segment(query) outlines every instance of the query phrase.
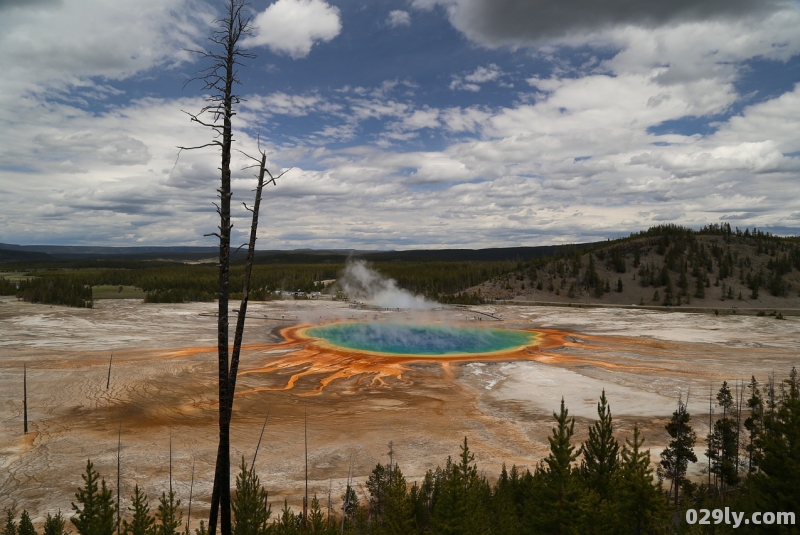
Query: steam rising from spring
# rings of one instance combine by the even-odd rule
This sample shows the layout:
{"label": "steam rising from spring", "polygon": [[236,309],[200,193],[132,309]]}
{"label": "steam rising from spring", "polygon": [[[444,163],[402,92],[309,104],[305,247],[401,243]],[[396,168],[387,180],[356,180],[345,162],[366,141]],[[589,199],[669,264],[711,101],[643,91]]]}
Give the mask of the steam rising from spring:
{"label": "steam rising from spring", "polygon": [[366,262],[361,259],[347,263],[344,273],[339,282],[344,290],[351,299],[363,301],[375,306],[387,308],[415,309],[428,310],[442,306],[437,303],[428,300],[421,296],[413,294],[398,287],[395,280],[383,276],[367,266]]}

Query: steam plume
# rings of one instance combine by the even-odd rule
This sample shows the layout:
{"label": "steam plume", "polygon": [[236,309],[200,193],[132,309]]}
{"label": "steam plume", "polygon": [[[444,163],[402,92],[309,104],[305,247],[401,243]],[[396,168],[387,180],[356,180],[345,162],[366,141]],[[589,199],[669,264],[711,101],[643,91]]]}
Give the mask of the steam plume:
{"label": "steam plume", "polygon": [[432,309],[441,305],[428,300],[421,296],[413,294],[398,287],[395,280],[383,276],[367,266],[366,262],[362,260],[347,262],[344,273],[339,283],[349,298],[367,302],[372,305],[387,308],[418,309]]}

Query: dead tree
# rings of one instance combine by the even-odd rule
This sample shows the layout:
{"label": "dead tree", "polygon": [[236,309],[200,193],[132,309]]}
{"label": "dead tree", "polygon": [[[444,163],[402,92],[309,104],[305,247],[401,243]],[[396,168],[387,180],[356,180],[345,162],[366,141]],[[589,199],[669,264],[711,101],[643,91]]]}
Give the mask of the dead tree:
{"label": "dead tree", "polygon": [[265,419],[257,445],[255,449],[253,460],[251,464],[251,471],[254,471],[254,468],[261,442],[263,438],[264,431],[268,421],[269,415],[271,411],[271,408],[269,408]]}
{"label": "dead tree", "polygon": [[308,453],[307,430],[307,406],[304,406],[304,439],[305,461],[305,493],[303,503],[303,512],[302,527],[304,532],[307,532],[308,496]]}
{"label": "dead tree", "polygon": [[118,440],[117,463],[117,512],[116,516],[117,530],[117,535],[120,535],[121,523],[121,511],[120,507],[121,487],[121,423],[120,421],[118,432]]}
{"label": "dead tree", "polygon": [[229,407],[229,329],[228,307],[229,302],[231,212],[231,182],[232,118],[235,114],[234,106],[240,102],[240,97],[234,93],[234,85],[240,83],[236,76],[236,70],[242,59],[251,59],[255,57],[239,47],[239,40],[249,34],[251,27],[244,0],[227,0],[223,16],[215,20],[216,28],[210,37],[211,48],[191,51],[212,63],[202,70],[197,78],[204,83],[203,89],[211,92],[207,99],[207,103],[197,114],[187,112],[192,121],[212,130],[214,139],[206,144],[193,147],[178,147],[182,150],[216,147],[221,151],[221,176],[218,191],[219,203],[216,207],[221,221],[217,232],[208,235],[219,238],[218,317],[218,379],[219,401],[219,445],[215,471],[215,477],[209,526],[209,535],[214,535],[217,525],[217,514],[221,507],[221,535],[231,535],[229,424],[230,420]]}
{"label": "dead tree", "polygon": [[193,493],[193,487],[195,467],[195,463],[194,459],[193,459],[190,489],[186,527],[185,531],[187,534],[190,533],[190,527],[191,513]]}
{"label": "dead tree", "polygon": [[27,434],[28,430],[27,400],[27,366],[25,362],[24,366],[23,387],[23,408],[24,430],[24,434]]}
{"label": "dead tree", "polygon": [[233,137],[231,120],[236,113],[234,106],[240,103],[240,96],[234,92],[234,86],[240,83],[237,77],[237,69],[243,60],[256,58],[238,45],[239,41],[252,31],[245,0],[226,0],[223,16],[215,21],[216,27],[209,38],[211,45],[209,50],[190,50],[211,63],[195,78],[204,84],[203,89],[210,92],[205,106],[197,113],[186,112],[190,120],[212,130],[213,140],[206,144],[190,147],[178,147],[181,151],[213,147],[218,147],[221,153],[219,204],[215,203],[220,220],[218,231],[207,235],[219,238],[218,324],[219,442],[209,523],[209,535],[215,535],[219,517],[222,535],[231,535],[230,460],[230,425],[239,359],[247,307],[261,196],[265,175],[269,175],[271,184],[283,174],[274,177],[266,168],[266,153],[259,148],[260,158],[251,158],[258,162],[259,172],[254,206],[245,208],[253,214],[245,271],[243,294],[234,336],[233,348],[229,358],[229,295],[231,228],[231,160]]}
{"label": "dead tree", "polygon": [[107,377],[107,383],[106,390],[108,390],[110,385],[111,367],[112,367],[113,357],[113,350],[111,353]]}

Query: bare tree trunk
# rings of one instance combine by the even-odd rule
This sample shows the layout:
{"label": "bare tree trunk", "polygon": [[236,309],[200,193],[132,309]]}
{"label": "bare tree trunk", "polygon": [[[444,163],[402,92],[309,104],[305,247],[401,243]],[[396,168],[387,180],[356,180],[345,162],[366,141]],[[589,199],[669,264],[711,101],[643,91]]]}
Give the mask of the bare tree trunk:
{"label": "bare tree trunk", "polygon": [[187,535],[190,534],[190,524],[192,503],[193,493],[193,486],[195,467],[195,463],[193,458],[191,479],[190,488],[190,492],[188,506],[187,520],[186,527],[186,531]]}
{"label": "bare tree trunk", "polygon": [[121,512],[120,507],[121,485],[121,421],[119,425],[118,436],[117,466],[117,535],[120,535]]}
{"label": "bare tree trunk", "polygon": [[[214,92],[208,99],[209,104],[196,114],[189,113],[191,120],[214,131],[215,139],[210,143],[195,147],[178,147],[182,150],[209,147],[219,147],[221,154],[219,201],[217,211],[220,217],[218,232],[210,234],[219,237],[218,311],[218,384],[219,406],[219,442],[208,534],[215,535],[219,510],[221,505],[221,535],[231,535],[230,486],[230,441],[229,434],[232,394],[229,383],[229,320],[228,315],[229,297],[231,217],[231,157],[233,104],[239,102],[239,97],[233,93],[233,84],[238,83],[235,70],[241,59],[254,57],[238,47],[239,38],[249,34],[250,28],[249,19],[241,12],[246,6],[245,0],[227,0],[224,17],[215,21],[218,27],[208,39],[222,51],[196,50],[191,51],[207,59],[212,59],[212,64],[203,70],[198,78],[206,83],[204,88]],[[213,116],[211,121],[199,117],[205,113],[209,113]]]}
{"label": "bare tree trunk", "polygon": [[24,366],[23,387],[23,407],[24,429],[24,434],[27,434],[28,430],[27,404],[27,367],[25,362]]}
{"label": "bare tree trunk", "polygon": [[267,413],[257,445],[255,449],[253,460],[251,466],[251,471],[254,471],[254,468],[261,442],[263,438],[264,431],[268,421],[269,415],[271,411],[271,407]]}
{"label": "bare tree trunk", "polygon": [[111,352],[107,377],[107,383],[106,390],[108,390],[110,385],[111,367],[112,367],[113,357],[113,352]]}
{"label": "bare tree trunk", "polygon": [[171,496],[173,492],[172,479],[172,440],[171,429],[170,427],[169,438],[169,490]]}
{"label": "bare tree trunk", "polygon": [[742,407],[744,403],[744,393],[745,387],[743,381],[741,383],[741,388],[739,392],[739,397],[737,411],[737,435],[736,458],[737,462],[736,469],[737,479],[739,472],[739,454],[741,443],[741,427]]}
{"label": "bare tree trunk", "polygon": [[304,405],[304,437],[305,459],[305,492],[303,504],[303,533],[307,532],[307,518],[308,496],[308,454],[307,431],[307,407]]}
{"label": "bare tree trunk", "polygon": [[[261,199],[266,174],[270,177],[270,183],[276,184],[276,180],[283,176],[288,170],[283,172],[277,176],[273,176],[266,167],[266,153],[262,151],[260,160],[250,157],[259,163],[259,169],[258,180],[253,208],[244,207],[252,213],[251,229],[245,266],[243,293],[236,324],[230,369],[226,391],[228,394],[225,426],[229,429],[238,372],[238,368],[249,297],[250,284],[257,236],[258,220]],[[212,504],[210,518],[210,526],[216,526],[217,513],[222,497],[222,483],[215,472],[215,479],[212,494]],[[229,451],[229,443],[224,443],[220,440],[217,457],[217,466],[219,467],[223,456]],[[215,531],[209,526],[209,535],[214,535]],[[220,408],[221,426],[223,412]],[[228,475],[230,465],[228,459]]]}
{"label": "bare tree trunk", "polygon": [[[228,425],[232,414],[233,400],[236,386],[236,382],[247,309],[249,301],[249,295],[255,248],[257,237],[258,219],[265,175],[270,173],[266,167],[266,153],[262,152],[259,164],[259,172],[254,204],[252,209],[246,207],[252,214],[251,228],[245,267],[242,299],[240,304],[235,333],[228,384],[229,404],[227,411]],[[273,184],[281,175],[274,177],[270,174],[270,180]]]}
{"label": "bare tree trunk", "polygon": [[[234,61],[233,54],[235,43],[231,43],[233,28],[235,21],[231,11],[228,21],[228,42],[226,46],[227,58],[225,64],[226,71],[223,101],[223,131],[221,151],[221,185],[218,191],[220,200],[219,257],[218,308],[218,371],[219,401],[219,448],[222,455],[218,456],[216,471],[219,482],[221,513],[221,535],[230,535],[231,528],[230,493],[230,470],[229,431],[230,415],[228,397],[228,380],[229,362],[228,358],[229,322],[228,314],[230,263],[230,235],[231,227],[230,212],[231,190],[231,173],[230,169],[232,134],[231,116],[232,112],[231,94],[232,90]],[[230,6],[232,11],[234,5],[231,1]]]}
{"label": "bare tree trunk", "polygon": [[711,436],[713,431],[712,426],[712,402],[713,388],[711,385],[709,388],[709,420],[708,443],[709,448],[708,455],[708,486],[710,492],[711,480],[711,447],[712,449]]}
{"label": "bare tree trunk", "polygon": [[[210,37],[215,50],[191,50],[204,58],[212,60],[212,64],[201,71],[198,77],[212,93],[207,99],[208,104],[197,114],[187,113],[193,121],[214,131],[214,140],[206,144],[193,147],[178,147],[183,150],[218,147],[221,152],[219,199],[217,210],[220,217],[219,231],[211,234],[219,239],[218,313],[218,359],[219,441],[209,520],[209,535],[215,535],[219,519],[222,535],[231,535],[230,471],[230,428],[239,359],[247,308],[261,196],[265,173],[273,184],[275,179],[266,168],[266,154],[260,151],[260,160],[250,157],[260,164],[259,180],[253,209],[247,208],[253,215],[246,267],[242,301],[240,305],[232,351],[229,356],[229,300],[231,228],[231,182],[232,118],[235,114],[234,105],[240,101],[233,88],[239,81],[236,76],[236,66],[241,64],[241,60],[256,58],[239,47],[240,38],[249,35],[252,29],[247,13],[247,0],[226,0],[224,17],[216,20],[217,28]],[[206,113],[211,113],[212,121],[200,117]]]}

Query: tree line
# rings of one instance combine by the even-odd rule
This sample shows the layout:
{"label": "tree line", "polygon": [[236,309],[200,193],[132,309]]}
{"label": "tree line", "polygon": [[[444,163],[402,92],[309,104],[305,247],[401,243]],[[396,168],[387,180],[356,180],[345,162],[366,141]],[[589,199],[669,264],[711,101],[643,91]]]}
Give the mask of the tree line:
{"label": "tree line", "polygon": [[67,306],[92,308],[93,300],[91,287],[78,280],[72,278],[52,277],[40,277],[21,280],[18,288],[15,287],[16,296],[28,302],[37,303],[63,305]]}
{"label": "tree line", "polygon": [[[492,483],[478,466],[465,436],[458,453],[411,485],[392,456],[388,464],[377,464],[367,478],[362,499],[348,477],[339,512],[313,495],[305,518],[286,504],[275,513],[253,464],[241,460],[232,501],[234,535],[321,534],[389,535],[428,534],[468,535],[734,533],[731,525],[688,526],[684,521],[686,509],[728,508],[748,515],[757,511],[800,513],[800,382],[794,367],[788,379],[777,383],[770,377],[762,386],[755,378],[733,389],[725,381],[715,396],[710,396],[710,431],[705,440],[707,463],[703,482],[687,478],[688,466],[698,462],[695,452],[697,437],[686,399],[681,399],[665,427],[670,439],[654,472],[650,453],[638,423],[622,443],[618,440],[610,405],[603,391],[597,404],[597,419],[589,426],[586,440],[578,446],[573,441],[575,422],[562,398],[549,439],[549,454],[531,470],[504,466]],[[126,535],[190,535],[188,516],[184,522],[182,504],[173,491],[162,491],[153,512],[147,495],[136,485],[127,511],[118,511],[114,494],[88,460],[82,486],[76,491],[71,525],[79,535],[111,535],[118,529]],[[22,511],[18,525],[9,509],[2,535],[36,535],[27,510]],[[797,525],[740,525],[735,533],[798,533]],[[64,535],[68,530],[61,512],[46,518],[43,535]],[[192,535],[207,535],[207,525],[202,522]]]}
{"label": "tree line", "polygon": [[[675,225],[662,225],[622,238],[580,249],[564,248],[551,258],[521,263],[513,270],[496,280],[506,279],[506,288],[511,289],[512,278],[518,281],[528,279],[541,291],[545,289],[558,295],[565,291],[571,299],[581,294],[599,298],[611,291],[623,292],[622,277],[615,281],[600,276],[597,268],[603,264],[610,273],[624,274],[632,267],[641,287],[654,287],[653,300],[667,307],[690,303],[692,298],[705,298],[709,287],[721,287],[718,294],[724,299],[757,299],[760,291],[767,291],[774,296],[787,296],[796,290],[784,277],[794,270],[800,270],[800,240],[796,237],[780,237],[755,229],[735,230],[726,224],[705,226],[698,231]],[[748,291],[734,290],[732,282],[735,278]],[[657,254],[656,259],[643,259],[651,250]],[[713,238],[701,240],[704,235]]]}
{"label": "tree line", "polygon": [[[216,299],[218,276],[216,266],[203,265],[169,264],[145,267],[105,269],[74,269],[33,271],[25,273],[28,278],[20,283],[20,288],[9,282],[0,288],[27,301],[83,307],[77,300],[61,298],[61,294],[82,288],[90,301],[92,285],[134,286],[146,292],[145,302],[156,303],[170,302],[209,301]],[[487,262],[476,261],[438,262],[385,262],[372,265],[380,273],[397,281],[399,286],[432,300],[451,303],[470,303],[481,302],[476,296],[461,294],[464,290],[494,276],[507,272],[516,264],[509,261]],[[307,293],[324,289],[322,282],[339,278],[346,264],[257,264],[252,269],[250,300],[267,300],[276,298],[276,292],[286,291]],[[231,298],[240,299],[244,275],[244,266],[232,266],[230,276]]]}
{"label": "tree line", "polygon": [[[597,268],[603,265],[613,273],[627,273],[630,260],[640,286],[654,288],[653,300],[668,306],[689,303],[692,298],[705,298],[710,286],[719,287],[721,297],[729,299],[757,298],[762,290],[776,296],[785,296],[796,290],[786,281],[786,275],[800,268],[800,239],[778,237],[756,229],[733,229],[725,223],[709,225],[697,231],[675,225],[661,225],[627,237],[591,246],[563,246],[553,249],[554,256],[529,260],[403,260],[379,261],[370,265],[382,274],[396,280],[399,287],[432,300],[447,303],[476,304],[484,301],[483,295],[469,289],[488,281],[505,281],[509,289],[511,278],[530,281],[537,289],[577,296],[579,292],[600,297],[611,291],[622,291],[622,280],[612,281],[599,275]],[[75,286],[120,285],[135,286],[146,291],[146,302],[210,301],[216,299],[218,275],[216,266],[111,260],[93,263],[73,263],[64,268],[30,271],[26,276],[47,280],[70,279]],[[342,258],[321,256],[322,261],[299,263],[281,263],[266,257],[253,267],[250,298],[257,300],[273,299],[281,291],[321,291],[320,281],[338,278],[346,265]],[[231,298],[240,298],[245,266],[232,265],[230,273]],[[13,284],[0,278],[0,293],[11,294],[19,293]],[[641,257],[652,249],[663,259],[643,261]],[[52,301],[38,301],[59,304],[79,303],[58,298]],[[735,278],[746,292],[734,291],[732,282]],[[715,236],[711,244],[698,240],[699,236]],[[37,299],[49,299],[50,294],[39,292]],[[23,300],[34,293],[19,294]],[[754,260],[765,255],[765,261]]]}

